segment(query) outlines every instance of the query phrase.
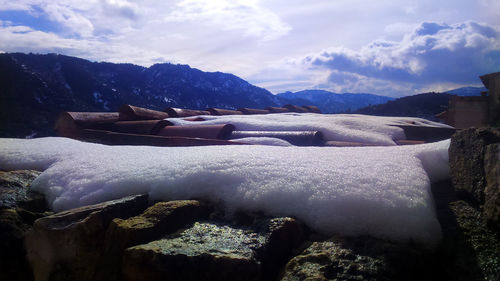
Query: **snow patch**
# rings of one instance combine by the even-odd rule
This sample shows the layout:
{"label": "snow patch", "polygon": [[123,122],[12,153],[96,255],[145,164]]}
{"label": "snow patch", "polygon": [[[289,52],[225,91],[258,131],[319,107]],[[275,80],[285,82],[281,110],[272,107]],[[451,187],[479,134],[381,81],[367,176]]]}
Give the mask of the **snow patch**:
{"label": "snow patch", "polygon": [[109,111],[110,110],[108,101],[104,101],[101,93],[97,91],[93,92],[95,103],[99,103],[102,104],[104,109]]}
{"label": "snow patch", "polygon": [[293,146],[293,145],[286,141],[281,139],[269,137],[246,137],[248,138],[244,138],[236,139],[235,141],[244,143],[249,144],[276,146]]}
{"label": "snow patch", "polygon": [[[229,213],[239,210],[263,211],[269,214],[295,216],[312,228],[325,234],[366,235],[400,241],[413,241],[433,246],[440,240],[440,227],[436,218],[430,187],[431,181],[448,178],[448,152],[449,140],[430,144],[407,146],[361,147],[342,148],[330,147],[286,147],[254,145],[183,147],[110,146],[82,142],[64,138],[41,138],[32,140],[18,139],[0,139],[0,170],[35,169],[45,171],[33,182],[32,189],[43,192],[54,209],[59,211],[134,194],[149,193],[151,200],[166,200],[196,198],[204,198],[223,203]],[[401,131],[377,124],[360,125],[354,117],[337,123],[344,127],[348,123],[373,134],[375,141],[389,142],[393,136],[401,136]],[[374,127],[381,126],[388,134],[387,138],[382,138]],[[257,125],[250,123],[238,123],[238,126],[248,126],[253,130]],[[311,125],[305,121],[298,127],[304,129]],[[215,118],[210,121],[225,121],[224,118]],[[289,129],[289,124],[282,124],[283,128]],[[270,117],[280,119],[279,114]],[[328,127],[322,122],[319,126]],[[315,117],[318,122],[323,118]]]}

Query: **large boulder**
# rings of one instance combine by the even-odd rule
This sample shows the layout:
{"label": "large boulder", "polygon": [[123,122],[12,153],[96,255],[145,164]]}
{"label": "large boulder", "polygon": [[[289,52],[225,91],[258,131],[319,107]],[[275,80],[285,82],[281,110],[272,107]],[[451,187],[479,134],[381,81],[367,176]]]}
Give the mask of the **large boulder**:
{"label": "large boulder", "polygon": [[125,280],[181,280],[185,281],[194,280],[272,280],[292,250],[299,245],[303,238],[302,226],[293,218],[274,218],[253,228],[233,226],[210,222],[196,222],[193,226],[173,235],[168,236],[163,239],[129,248],[124,252],[123,271]]}
{"label": "large boulder", "polygon": [[469,128],[456,133],[452,136],[449,150],[450,172],[453,185],[457,193],[475,202],[476,204],[481,205],[485,202],[484,191],[487,184],[484,169],[484,160],[486,149],[488,145],[500,142],[500,129],[496,128]]}
{"label": "large boulder", "polygon": [[138,195],[74,209],[62,212],[36,220],[32,228],[26,235],[25,241],[28,258],[34,272],[35,281],[56,280],[92,280],[96,266],[99,262],[102,251],[104,247],[105,232],[110,222],[115,218],[126,218],[139,214],[147,207],[148,199],[147,195]]}

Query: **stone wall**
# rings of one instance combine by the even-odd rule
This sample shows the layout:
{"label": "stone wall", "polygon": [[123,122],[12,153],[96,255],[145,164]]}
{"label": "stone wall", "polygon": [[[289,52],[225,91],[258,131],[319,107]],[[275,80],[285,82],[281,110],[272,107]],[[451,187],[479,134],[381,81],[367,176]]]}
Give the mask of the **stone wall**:
{"label": "stone wall", "polygon": [[0,280],[78,280],[184,280],[288,280],[500,280],[499,206],[500,148],[500,133],[498,129],[466,129],[452,136],[450,151],[451,180],[432,185],[438,219],[442,227],[443,239],[437,248],[429,249],[411,242],[397,243],[371,237],[346,237],[339,235],[327,237],[310,230],[294,217],[271,217],[261,213],[238,212],[231,216],[224,213],[222,207],[212,202],[189,200],[162,202],[149,202],[147,195],[139,195],[53,214],[48,210],[41,195],[29,192],[29,184],[41,172],[31,171],[0,172],[0,254]]}

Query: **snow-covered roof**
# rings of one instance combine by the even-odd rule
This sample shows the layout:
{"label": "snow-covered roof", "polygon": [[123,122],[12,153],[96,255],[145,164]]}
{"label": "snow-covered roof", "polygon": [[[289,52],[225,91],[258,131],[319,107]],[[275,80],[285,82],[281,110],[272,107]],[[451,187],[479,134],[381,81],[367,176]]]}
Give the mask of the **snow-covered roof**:
{"label": "snow-covered roof", "polygon": [[55,126],[60,135],[82,140],[107,144],[119,144],[167,146],[179,146],[237,144],[244,143],[243,137],[255,144],[255,140],[247,139],[257,137],[276,138],[286,141],[293,145],[338,146],[391,145],[434,141],[446,139],[454,132],[453,127],[419,118],[389,117],[372,117],[364,115],[342,114],[319,114],[319,108],[312,106],[300,106],[289,105],[283,108],[253,109],[244,108],[235,110],[209,108],[205,111],[185,109],[169,108],[164,111],[157,111],[128,105],[124,105],[119,112],[113,113],[64,112],[60,115]]}

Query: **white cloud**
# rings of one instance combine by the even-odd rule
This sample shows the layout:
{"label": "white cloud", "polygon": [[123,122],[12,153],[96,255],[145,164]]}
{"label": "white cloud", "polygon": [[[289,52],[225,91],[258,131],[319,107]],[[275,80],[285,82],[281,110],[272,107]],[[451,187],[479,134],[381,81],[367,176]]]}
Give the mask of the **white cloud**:
{"label": "white cloud", "polygon": [[116,31],[130,24],[129,21],[137,17],[139,8],[136,4],[123,0],[90,0],[86,1],[66,0],[53,1],[49,0],[21,0],[11,3],[14,1],[4,1],[0,0],[0,10],[7,11],[24,11],[36,18],[47,17],[49,21],[56,23],[62,28],[65,37],[74,37],[74,35],[84,38],[89,38],[96,35],[99,30]]}
{"label": "white cloud", "polygon": [[221,0],[184,0],[177,4],[173,12],[165,17],[165,21],[176,22],[181,22],[192,21],[205,24],[211,24],[227,30],[237,30],[242,31],[245,35],[257,37],[264,41],[278,38],[288,33],[292,28],[285,23],[273,12],[258,5],[258,1],[241,0],[237,1]]}
{"label": "white cloud", "polygon": [[43,7],[43,9],[51,20],[61,23],[71,31],[84,37],[88,37],[92,35],[94,30],[94,27],[90,20],[70,7],[62,5],[49,3]]}
{"label": "white cloud", "polygon": [[[409,33],[400,36],[400,40],[396,41],[377,40],[357,50],[343,47],[333,47],[293,59],[285,60],[269,73],[263,72],[251,76],[251,80],[276,92],[282,92],[287,90],[322,89],[338,92],[367,92],[392,96],[398,96],[419,93],[424,91],[443,90],[466,85],[480,85],[479,75],[500,70],[500,33],[495,27],[470,21],[464,23],[452,24],[425,22],[415,26]],[[394,26],[396,30],[404,30],[408,26]],[[298,80],[302,83],[293,83]]]}
{"label": "white cloud", "polygon": [[384,34],[388,37],[402,37],[402,36],[411,32],[416,28],[415,24],[406,23],[402,22],[395,22],[397,23],[392,23],[384,27]]}
{"label": "white cloud", "polygon": [[368,81],[375,84],[384,82],[391,83],[428,84],[433,83],[478,83],[477,76],[486,73],[497,71],[500,67],[500,37],[499,32],[490,26],[473,22],[468,22],[461,24],[450,25],[426,22],[422,24],[410,34],[406,35],[400,42],[375,42],[357,51],[343,48],[332,48],[319,53],[307,56],[302,60],[304,64],[314,68],[328,69],[334,74],[329,79],[332,84],[343,84],[349,87],[348,83],[332,78],[337,77],[339,73],[343,75],[351,75],[358,77],[356,83]]}
{"label": "white cloud", "polygon": [[0,0],[0,10],[27,10],[25,11],[31,10],[31,8],[34,3],[34,1],[21,1],[23,0],[18,1],[4,0]]}
{"label": "white cloud", "polygon": [[484,13],[490,13],[498,15],[500,15],[500,0],[480,0],[478,1],[482,7],[482,9],[485,9]]}
{"label": "white cloud", "polygon": [[163,54],[119,43],[102,42],[94,39],[85,39],[65,38],[53,33],[38,31],[26,26],[13,26],[4,22],[0,22],[0,50],[4,52],[17,52],[50,53],[59,53],[84,58],[95,61],[123,62],[123,58],[126,57],[128,62],[143,65],[150,65],[160,60],[169,61]]}

